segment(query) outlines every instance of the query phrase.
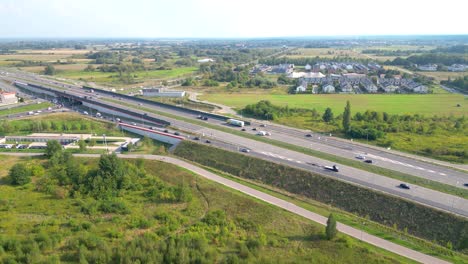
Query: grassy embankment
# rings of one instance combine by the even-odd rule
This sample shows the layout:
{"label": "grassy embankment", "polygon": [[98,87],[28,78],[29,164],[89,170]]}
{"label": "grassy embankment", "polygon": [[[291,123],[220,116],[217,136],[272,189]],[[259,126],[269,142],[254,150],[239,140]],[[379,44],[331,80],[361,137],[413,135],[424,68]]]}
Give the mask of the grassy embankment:
{"label": "grassy embankment", "polygon": [[[326,214],[323,210],[326,205],[333,206],[360,216],[365,217],[365,221],[372,220],[395,229],[399,229],[404,232],[399,234],[400,238],[396,242],[407,244],[416,243],[415,248],[424,248],[425,252],[436,251],[442,256],[451,257],[452,253],[437,246],[433,247],[427,242],[418,241],[411,238],[404,238],[408,233],[422,237],[430,241],[436,241],[444,245],[449,241],[461,250],[466,250],[468,241],[467,233],[468,229],[468,220],[459,217],[377,192],[372,191],[330,178],[317,175],[303,170],[286,167],[278,164],[199,144],[188,142],[184,142],[177,147],[175,154],[187,159],[231,174],[258,183],[271,187],[292,193],[296,196],[303,197],[317,201],[312,203],[312,207],[320,205],[321,209],[314,209]],[[395,239],[394,235],[383,235],[390,229],[373,224],[367,228],[381,236]],[[348,222],[354,222],[354,225],[361,225],[362,218],[351,220],[351,214],[342,214],[341,217]],[[464,255],[457,256],[466,259]],[[405,242],[400,241],[409,239]]]}
{"label": "grassy embankment", "polygon": [[[152,161],[144,161],[143,168],[148,176],[141,181],[142,188],[128,191],[114,200],[117,208],[107,208],[113,212],[102,212],[103,208],[92,211],[93,205],[107,202],[84,197],[68,197],[60,192],[48,194],[35,190],[35,184],[41,177],[34,178],[33,182],[22,187],[13,187],[6,183],[5,178],[10,167],[18,162],[39,164],[45,162],[37,159],[23,159],[5,156],[0,170],[0,226],[2,230],[0,237],[0,261],[12,261],[40,263],[62,262],[116,262],[118,257],[130,257],[134,260],[162,260],[167,258],[186,259],[188,252],[200,252],[202,256],[190,255],[216,262],[223,262],[230,258],[244,263],[255,262],[308,263],[316,261],[322,263],[411,263],[411,261],[342,235],[330,242],[323,238],[323,226],[311,222],[215,183],[203,179],[173,165]],[[192,198],[186,202],[158,202],[147,196],[149,179],[158,179],[166,186],[187,185]],[[97,159],[80,159],[80,163],[89,169],[95,169]],[[175,244],[173,240],[180,241],[188,239],[194,244]]]}

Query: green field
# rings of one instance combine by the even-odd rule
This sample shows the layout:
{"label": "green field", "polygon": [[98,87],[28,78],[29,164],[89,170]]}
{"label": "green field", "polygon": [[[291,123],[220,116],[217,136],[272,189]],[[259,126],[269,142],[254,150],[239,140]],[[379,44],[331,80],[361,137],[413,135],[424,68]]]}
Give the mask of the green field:
{"label": "green field", "polygon": [[[275,105],[309,109],[315,109],[323,113],[327,107],[330,107],[334,113],[342,113],[347,100],[350,101],[354,113],[369,110],[373,110],[379,112],[386,112],[390,114],[420,114],[428,116],[437,115],[452,115],[457,116],[468,115],[468,101],[462,95],[448,94],[407,95],[390,94],[364,95],[351,95],[341,94],[319,95],[311,95],[307,94],[291,95],[259,94],[232,94],[222,93],[218,94],[204,94],[198,99],[214,102],[240,109],[244,107],[248,104],[254,104],[261,100],[268,100]],[[462,107],[457,107],[458,103]]]}
{"label": "green field", "polygon": [[[92,72],[88,72],[76,70],[57,71],[57,76],[73,79],[78,79],[87,81],[100,82],[110,82],[114,81],[119,78],[118,73],[96,71]],[[198,67],[185,67],[181,68],[174,68],[170,70],[161,70],[143,71],[139,71],[132,73],[136,79],[169,79],[174,78],[181,77],[192,74],[197,71]]]}
{"label": "green field", "polygon": [[[137,166],[144,174],[139,177],[138,186],[127,190],[113,200],[96,200],[80,193],[79,197],[68,196],[67,187],[55,187],[52,191],[37,190],[35,186],[43,186],[46,175],[35,176],[33,183],[18,187],[9,185],[5,178],[12,164],[21,162],[30,166],[44,164],[43,160],[5,156],[0,171],[0,245],[0,263],[201,263],[329,263],[414,263],[409,260],[342,235],[331,241],[325,240],[323,234],[324,227],[295,215],[194,175],[173,165],[153,161],[131,162],[133,167]],[[191,200],[167,202],[163,196],[154,192],[152,185],[163,186],[167,191],[182,185],[187,186],[185,192],[191,193]],[[89,169],[97,169],[97,159],[78,159],[79,163]]]}

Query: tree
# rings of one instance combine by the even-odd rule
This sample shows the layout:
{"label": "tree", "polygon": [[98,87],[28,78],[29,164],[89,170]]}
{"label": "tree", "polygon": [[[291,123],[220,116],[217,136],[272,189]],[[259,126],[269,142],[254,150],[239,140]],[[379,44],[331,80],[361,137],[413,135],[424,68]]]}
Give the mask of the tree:
{"label": "tree", "polygon": [[61,153],[63,149],[61,144],[56,140],[52,140],[47,142],[47,146],[45,150],[45,156],[50,159],[50,158],[58,153]]}
{"label": "tree", "polygon": [[350,103],[348,100],[346,106],[344,110],[342,124],[343,124],[344,132],[347,133],[350,131],[351,123],[351,108]]}
{"label": "tree", "polygon": [[333,113],[331,109],[332,108],[327,108],[325,111],[325,112],[322,117],[323,121],[327,122],[327,123],[333,120],[334,116],[333,118]]}
{"label": "tree", "polygon": [[54,66],[49,64],[49,65],[46,66],[44,72],[45,75],[55,75],[56,71],[54,67]]}
{"label": "tree", "polygon": [[93,65],[89,64],[88,64],[86,68],[83,70],[86,72],[94,72],[95,71],[95,67]]}
{"label": "tree", "polygon": [[336,223],[336,221],[333,215],[334,214],[330,214],[327,221],[326,232],[326,238],[329,240],[333,239],[337,234]]}
{"label": "tree", "polygon": [[25,165],[21,163],[17,163],[10,169],[9,173],[9,177],[11,184],[16,185],[23,185],[29,183],[31,180],[31,172]]}
{"label": "tree", "polygon": [[78,143],[79,147],[79,151],[82,152],[86,151],[87,147],[86,142],[83,140],[79,140]]}

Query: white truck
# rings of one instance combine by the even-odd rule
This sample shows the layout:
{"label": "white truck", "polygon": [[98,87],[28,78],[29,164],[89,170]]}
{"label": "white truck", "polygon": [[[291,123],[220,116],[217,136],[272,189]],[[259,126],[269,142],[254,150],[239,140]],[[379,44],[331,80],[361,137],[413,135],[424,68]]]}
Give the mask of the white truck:
{"label": "white truck", "polygon": [[270,132],[264,131],[261,131],[257,132],[257,135],[262,136],[269,136],[272,134]]}
{"label": "white truck", "polygon": [[242,121],[234,119],[229,119],[228,118],[227,123],[234,126],[244,127],[245,123],[244,125],[244,121]]}

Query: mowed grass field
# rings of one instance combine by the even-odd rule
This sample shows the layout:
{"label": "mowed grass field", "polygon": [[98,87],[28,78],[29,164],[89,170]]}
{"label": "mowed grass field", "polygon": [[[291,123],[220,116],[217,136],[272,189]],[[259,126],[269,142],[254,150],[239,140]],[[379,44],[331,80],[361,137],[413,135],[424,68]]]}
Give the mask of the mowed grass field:
{"label": "mowed grass field", "polygon": [[[406,95],[390,94],[384,94],[370,95],[366,94],[360,95],[333,94],[327,95],[312,95],[308,94],[292,95],[258,94],[235,94],[222,93],[218,94],[205,94],[199,97],[199,99],[222,104],[238,109],[241,109],[248,104],[253,104],[261,100],[268,100],[276,105],[308,109],[315,109],[323,113],[327,107],[331,108],[335,114],[342,113],[347,100],[350,101],[353,113],[370,110],[392,114],[420,114],[428,116],[437,115],[453,115],[457,116],[468,115],[468,99],[461,95],[449,94]],[[462,107],[457,107],[458,103]]]}

